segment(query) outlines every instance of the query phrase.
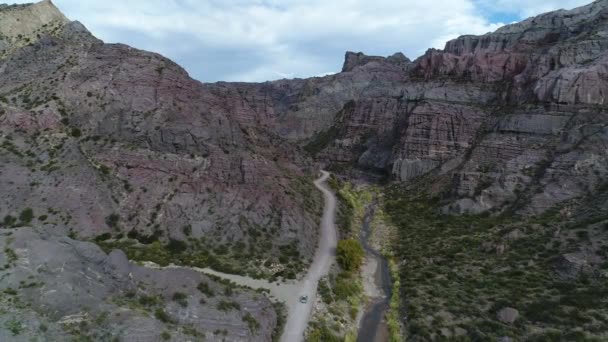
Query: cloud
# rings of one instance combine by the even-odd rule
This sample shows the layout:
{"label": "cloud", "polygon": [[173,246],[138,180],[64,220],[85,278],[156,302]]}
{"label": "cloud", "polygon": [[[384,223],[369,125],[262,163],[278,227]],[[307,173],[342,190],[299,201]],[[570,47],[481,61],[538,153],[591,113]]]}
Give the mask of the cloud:
{"label": "cloud", "polygon": [[547,7],[568,5],[579,1],[535,0],[459,0],[437,1],[401,0],[205,0],[140,0],[118,1],[96,0],[55,0],[56,5],[69,17],[83,22],[96,36],[107,42],[122,42],[136,47],[161,53],[181,64],[196,78],[205,81],[262,81],[288,77],[306,77],[340,71],[344,52],[350,50],[385,56],[401,50],[410,58],[418,57],[429,47],[442,48],[446,41],[462,34],[482,34],[497,29],[502,23],[487,14],[489,5],[499,3],[496,7],[505,12],[536,11]]}

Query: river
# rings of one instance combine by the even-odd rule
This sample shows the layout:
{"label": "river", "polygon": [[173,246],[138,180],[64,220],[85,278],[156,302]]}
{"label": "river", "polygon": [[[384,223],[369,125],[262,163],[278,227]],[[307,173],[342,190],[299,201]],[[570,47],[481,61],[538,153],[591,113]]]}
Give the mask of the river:
{"label": "river", "polygon": [[377,204],[377,200],[374,199],[371,204],[367,206],[362,226],[362,232],[360,238],[361,242],[366,253],[366,264],[364,267],[363,277],[369,277],[366,286],[366,294],[372,298],[367,306],[360,322],[357,342],[384,342],[388,341],[388,326],[385,317],[390,307],[391,289],[391,280],[388,262],[379,251],[375,250],[370,241],[372,233],[372,224],[374,217]]}

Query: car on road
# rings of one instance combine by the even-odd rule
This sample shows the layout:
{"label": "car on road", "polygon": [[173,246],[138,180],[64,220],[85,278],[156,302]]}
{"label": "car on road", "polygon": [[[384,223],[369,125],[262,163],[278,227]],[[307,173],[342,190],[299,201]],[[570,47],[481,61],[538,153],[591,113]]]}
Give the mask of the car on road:
{"label": "car on road", "polygon": [[301,297],[300,295],[299,301],[300,303],[305,304],[308,302],[308,296],[306,295],[302,295]]}

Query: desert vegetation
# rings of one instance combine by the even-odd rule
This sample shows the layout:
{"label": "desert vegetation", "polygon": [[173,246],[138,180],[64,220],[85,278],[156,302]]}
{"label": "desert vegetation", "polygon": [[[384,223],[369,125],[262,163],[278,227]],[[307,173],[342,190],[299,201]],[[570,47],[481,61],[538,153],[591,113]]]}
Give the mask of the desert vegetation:
{"label": "desert vegetation", "polygon": [[[407,339],[419,340],[455,339],[494,340],[504,336],[537,341],[584,340],[603,340],[608,327],[608,312],[605,308],[608,297],[608,290],[597,277],[597,273],[575,272],[570,276],[565,276],[560,268],[567,267],[560,263],[562,255],[574,252],[589,239],[588,235],[605,236],[601,223],[588,232],[586,224],[567,225],[557,209],[540,216],[527,219],[511,215],[469,215],[451,216],[439,215],[439,199],[427,197],[422,191],[415,197],[412,190],[404,191],[397,188],[387,190],[384,206],[389,218],[400,232],[396,246],[401,288],[396,293],[403,294],[404,310],[398,314],[407,317]],[[517,313],[505,319],[501,313],[506,309]],[[608,249],[603,243],[599,253]],[[569,238],[559,237],[565,233]]]}

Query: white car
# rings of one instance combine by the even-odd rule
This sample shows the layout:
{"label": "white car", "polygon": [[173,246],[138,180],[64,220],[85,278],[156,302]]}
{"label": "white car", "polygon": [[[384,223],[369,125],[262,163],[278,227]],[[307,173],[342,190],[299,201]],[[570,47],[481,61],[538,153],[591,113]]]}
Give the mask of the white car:
{"label": "white car", "polygon": [[308,296],[306,295],[302,295],[301,297],[300,295],[299,301],[300,303],[305,304],[308,302]]}

